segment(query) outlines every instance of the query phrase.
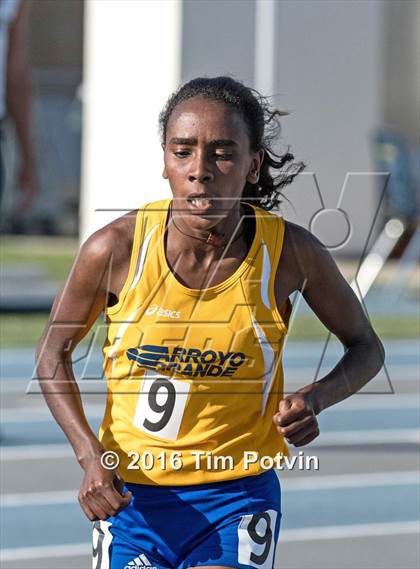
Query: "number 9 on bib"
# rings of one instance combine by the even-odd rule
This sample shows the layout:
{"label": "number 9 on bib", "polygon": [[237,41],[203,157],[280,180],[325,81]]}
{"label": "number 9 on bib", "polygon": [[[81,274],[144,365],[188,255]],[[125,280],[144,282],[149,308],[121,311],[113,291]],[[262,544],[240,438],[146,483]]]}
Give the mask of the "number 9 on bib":
{"label": "number 9 on bib", "polygon": [[156,437],[171,440],[177,439],[183,416],[190,388],[190,383],[163,376],[150,375],[146,373],[143,379],[137,402],[133,423],[135,427]]}

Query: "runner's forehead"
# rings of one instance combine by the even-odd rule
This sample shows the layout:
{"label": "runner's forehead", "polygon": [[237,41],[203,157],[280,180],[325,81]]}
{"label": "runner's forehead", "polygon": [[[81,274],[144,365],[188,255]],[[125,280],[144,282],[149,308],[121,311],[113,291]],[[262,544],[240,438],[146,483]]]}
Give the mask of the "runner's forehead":
{"label": "runner's forehead", "polygon": [[169,119],[166,134],[167,141],[172,143],[173,139],[195,139],[204,137],[210,143],[214,143],[218,141],[228,143],[223,145],[242,144],[248,137],[247,127],[239,112],[222,102],[208,99],[197,98],[184,101],[176,106]]}

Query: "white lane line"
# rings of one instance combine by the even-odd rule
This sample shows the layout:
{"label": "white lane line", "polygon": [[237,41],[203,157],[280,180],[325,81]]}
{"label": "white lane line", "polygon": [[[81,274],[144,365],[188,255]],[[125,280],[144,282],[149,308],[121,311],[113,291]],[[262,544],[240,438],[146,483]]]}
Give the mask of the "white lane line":
{"label": "white lane line", "polygon": [[0,549],[0,560],[3,562],[8,561],[27,560],[43,558],[52,558],[76,556],[89,555],[92,550],[92,545],[89,543],[73,543],[71,544],[65,544],[50,546],[41,546],[18,548]]}
{"label": "white lane line", "polygon": [[[391,410],[420,409],[420,394],[406,394],[402,395],[390,394],[378,396],[379,395],[366,395],[360,394],[338,404],[326,412],[335,412],[383,410]],[[19,407],[5,408],[1,409],[1,423],[7,423],[38,422],[55,421],[46,405],[38,407]],[[84,410],[89,419],[102,419],[105,409],[105,402],[102,404],[84,404]]]}
{"label": "white lane line", "polygon": [[[43,401],[43,396],[38,381],[26,378],[6,379],[0,377],[0,392],[3,394],[14,394],[19,395],[34,396],[38,397],[40,401]],[[105,379],[92,379],[90,380],[80,380],[77,382],[82,395],[96,395],[101,394],[106,395],[107,388]]]}
{"label": "white lane line", "polygon": [[420,531],[420,521],[407,521],[405,522],[375,523],[371,524],[342,525],[336,526],[314,527],[284,530],[280,530],[279,543],[286,542],[311,541],[318,540],[330,540],[347,538],[366,537],[411,534],[418,534]]}
{"label": "white lane line", "polygon": [[78,491],[76,490],[66,490],[64,491],[49,491],[30,493],[15,493],[5,494],[0,496],[0,503],[2,507],[39,506],[55,504],[59,504],[78,503],[77,499]]}
{"label": "white lane line", "polygon": [[[396,356],[416,354],[418,347],[418,342],[416,338],[411,338],[392,339],[390,338],[385,340],[385,350],[387,355],[386,358],[390,360]],[[293,341],[289,340],[290,352],[291,357],[293,357],[298,360],[302,353],[316,355],[321,353],[325,343],[326,333],[324,340],[301,340],[297,339]],[[337,353],[342,353],[343,349],[338,340],[334,337],[329,347]],[[307,314],[312,314],[309,310]]]}
{"label": "white lane line", "polygon": [[314,473],[313,476],[307,476],[300,478],[282,478],[280,473],[279,475],[283,492],[289,492],[305,490],[368,487],[395,486],[416,484],[420,484],[420,472],[416,471],[393,471],[391,472],[376,472],[347,475],[333,475],[319,476]]}
{"label": "white lane line", "polygon": [[[289,492],[305,490],[347,488],[373,487],[390,486],[402,486],[420,483],[420,473],[416,471],[394,471],[383,473],[367,473],[348,475],[317,476],[315,473],[313,477],[308,476],[300,478],[285,478],[281,479],[281,473],[279,474],[281,481],[283,492]],[[12,507],[39,506],[55,504],[77,504],[77,498],[78,490],[66,490],[62,491],[47,491],[31,493],[17,493],[3,494],[0,498],[1,507]]]}
{"label": "white lane line", "polygon": [[378,444],[386,444],[405,443],[416,444],[420,443],[420,429],[377,429],[375,430],[334,431],[329,432],[321,430],[321,435],[312,443],[307,446],[306,450],[319,447],[338,446],[362,446]]}
{"label": "white lane line", "polygon": [[[411,534],[417,534],[420,530],[420,521],[411,521],[407,522],[401,522],[334,526],[332,526],[292,529],[288,530],[281,530],[280,535],[280,543],[291,542],[321,540],[328,540],[348,538]],[[22,548],[13,548],[0,550],[0,558],[2,562],[9,561],[26,560],[44,558],[52,558],[88,555],[91,551],[91,543],[75,543],[50,546],[41,546]]]}
{"label": "white lane line", "polygon": [[0,447],[0,458],[2,461],[25,460],[29,460],[34,459],[34,460],[58,458],[67,458],[74,457],[74,454],[70,444],[51,444],[49,445],[27,445],[4,447]]}
{"label": "white lane line", "polygon": [[[107,385],[106,380],[99,377],[94,379],[88,379],[78,380],[77,382],[81,395],[98,394],[106,394],[107,390]],[[34,395],[42,395],[42,391],[38,380],[32,379],[26,383],[25,387],[24,394],[29,396]],[[63,385],[66,383],[63,379]]]}
{"label": "white lane line", "polygon": [[[400,383],[404,381],[418,383],[419,379],[419,366],[415,364],[387,366],[387,370],[391,381],[394,385],[394,389],[399,389]],[[286,389],[289,381],[290,383],[305,381],[305,383],[312,381],[316,370],[316,362],[312,365],[303,365],[298,367],[286,365],[284,363],[284,373]],[[389,389],[388,381],[384,372],[382,370],[375,379],[373,384],[379,392],[379,384],[383,386],[384,390]],[[324,365],[321,369],[321,374],[328,373],[335,363],[331,361],[331,367]],[[369,384],[365,389],[369,392]],[[371,389],[375,388],[371,385]]]}
{"label": "white lane line", "polygon": [[420,393],[410,394],[384,394],[380,395],[362,394],[356,394],[348,399],[331,407],[329,410],[333,411],[374,410],[379,409],[377,410],[412,409],[420,409]]}
{"label": "white lane line", "polygon": [[[55,421],[48,408],[42,407],[37,408],[31,407],[17,407],[15,408],[11,408],[1,409],[1,423],[12,423],[42,422]],[[105,402],[103,405],[97,404],[84,404],[84,411],[88,419],[100,419],[103,417],[105,409]]]}
{"label": "white lane line", "polygon": [[[394,394],[380,395],[366,395],[360,394],[338,404],[326,412],[368,411],[375,410],[420,409],[420,394],[410,394],[398,395]],[[5,408],[1,409],[1,423],[7,423],[38,422],[55,421],[47,407],[43,406],[41,407],[19,407]],[[85,413],[89,419],[102,419],[105,409],[105,402],[102,404],[84,404]]]}
{"label": "white lane line", "polygon": [[[38,381],[20,377],[16,378],[0,377],[0,393],[5,394],[21,394],[43,397]],[[388,372],[392,383],[397,391],[401,391],[401,385],[413,386],[416,390],[419,380],[419,366],[415,365],[403,365],[399,366],[388,367]],[[312,366],[306,366],[290,368],[285,365],[285,392],[290,393],[294,392],[296,388],[313,380],[316,368],[315,364]],[[373,385],[368,384],[364,391],[368,392],[356,395],[356,397],[369,397],[378,395],[387,396],[393,396],[389,384],[384,374],[375,379]],[[87,395],[92,394],[106,394],[106,381],[103,379],[78,380],[78,385],[82,392]],[[327,373],[330,369],[324,368],[320,371]],[[418,396],[418,391],[412,396],[414,397]],[[371,390],[377,391],[372,393]]]}
{"label": "white lane line", "polygon": [[[317,439],[312,443],[306,447],[307,451],[318,448],[334,446],[363,446],[379,444],[416,444],[420,443],[420,431],[416,429],[406,429],[394,430],[389,429],[385,430],[374,430],[367,431],[363,430],[355,431],[325,432]],[[36,460],[56,458],[69,458],[74,456],[70,445],[66,444],[47,444],[45,445],[26,445],[5,447],[0,447],[0,460],[5,461],[32,460]]]}

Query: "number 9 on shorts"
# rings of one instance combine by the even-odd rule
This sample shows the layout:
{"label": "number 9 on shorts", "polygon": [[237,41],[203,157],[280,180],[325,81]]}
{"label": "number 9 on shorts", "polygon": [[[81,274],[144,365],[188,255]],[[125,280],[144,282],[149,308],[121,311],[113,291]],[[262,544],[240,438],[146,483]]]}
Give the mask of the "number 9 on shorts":
{"label": "number 9 on shorts", "polygon": [[277,512],[271,509],[264,512],[242,516],[241,521],[238,527],[238,562],[242,564],[260,569],[271,569],[273,565],[273,558],[275,550],[275,532],[277,516]]}

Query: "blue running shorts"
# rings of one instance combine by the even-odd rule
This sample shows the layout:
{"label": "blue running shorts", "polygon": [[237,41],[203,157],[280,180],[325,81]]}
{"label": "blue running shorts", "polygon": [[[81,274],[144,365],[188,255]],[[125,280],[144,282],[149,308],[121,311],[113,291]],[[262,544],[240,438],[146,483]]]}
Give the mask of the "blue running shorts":
{"label": "blue running shorts", "polygon": [[218,565],[237,568],[273,569],[281,516],[279,479],[273,469],[260,474],[229,481],[187,486],[154,486],[125,483],[125,489],[130,490],[133,496],[130,505],[115,516],[105,521],[95,522],[93,532],[93,569],[184,569],[189,567]]}

